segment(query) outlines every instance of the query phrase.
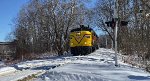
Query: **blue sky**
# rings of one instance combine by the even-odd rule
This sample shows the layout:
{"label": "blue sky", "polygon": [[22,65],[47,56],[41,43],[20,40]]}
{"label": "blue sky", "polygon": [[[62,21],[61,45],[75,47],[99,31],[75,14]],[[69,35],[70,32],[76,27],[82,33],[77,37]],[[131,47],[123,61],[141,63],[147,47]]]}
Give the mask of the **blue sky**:
{"label": "blue sky", "polygon": [[0,16],[0,41],[5,41],[5,40],[7,36],[12,30],[13,27],[12,26],[13,23],[12,22],[13,20],[17,15],[22,6],[28,2],[30,0],[0,0],[0,11],[1,9]]}

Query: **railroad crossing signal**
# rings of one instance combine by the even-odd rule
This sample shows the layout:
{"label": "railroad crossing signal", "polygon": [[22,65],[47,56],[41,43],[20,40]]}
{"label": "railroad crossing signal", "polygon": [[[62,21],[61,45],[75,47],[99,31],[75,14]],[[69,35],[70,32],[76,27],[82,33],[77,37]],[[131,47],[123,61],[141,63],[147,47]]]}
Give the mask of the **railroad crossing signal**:
{"label": "railroad crossing signal", "polygon": [[[113,30],[115,28],[116,24],[116,22],[114,18],[113,17],[112,21],[105,22],[106,25],[107,23],[107,26],[112,28]],[[127,26],[128,22],[129,21],[121,21],[119,22],[120,26]]]}
{"label": "railroad crossing signal", "polygon": [[[114,35],[115,43],[115,66],[118,66],[118,63],[117,58],[118,60],[117,55],[117,37],[118,25],[123,26],[127,26],[128,22],[129,21],[118,21],[120,20],[116,17],[117,18],[113,18],[112,21],[105,22],[106,25],[107,23],[107,26],[112,28],[113,29],[115,33],[114,32],[115,37]],[[118,0],[116,1],[118,4]]]}

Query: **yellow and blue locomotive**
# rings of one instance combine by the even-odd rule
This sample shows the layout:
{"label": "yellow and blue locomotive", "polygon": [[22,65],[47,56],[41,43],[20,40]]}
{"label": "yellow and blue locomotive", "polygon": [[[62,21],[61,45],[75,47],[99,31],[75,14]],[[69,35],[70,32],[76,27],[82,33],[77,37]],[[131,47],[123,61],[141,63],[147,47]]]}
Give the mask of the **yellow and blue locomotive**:
{"label": "yellow and blue locomotive", "polygon": [[97,48],[98,50],[98,41],[97,43],[98,37],[92,28],[84,26],[85,25],[80,25],[80,28],[72,29],[70,33],[70,50],[73,55],[85,55],[90,53],[96,50]]}

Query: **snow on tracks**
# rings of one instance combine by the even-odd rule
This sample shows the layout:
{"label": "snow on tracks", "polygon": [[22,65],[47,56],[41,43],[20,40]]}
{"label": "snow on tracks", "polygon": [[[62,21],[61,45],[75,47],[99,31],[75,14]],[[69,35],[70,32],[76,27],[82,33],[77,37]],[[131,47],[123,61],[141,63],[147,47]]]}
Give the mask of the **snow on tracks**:
{"label": "snow on tracks", "polygon": [[42,71],[36,70],[24,70],[22,71],[17,71],[12,73],[6,74],[2,76],[0,76],[0,81],[15,81],[23,79],[26,77],[30,76],[28,75],[36,74]]}
{"label": "snow on tracks", "polygon": [[35,60],[22,62],[15,65],[13,66],[15,67],[1,67],[0,70],[0,80],[5,81],[14,81],[22,79],[29,76],[30,75],[39,73],[39,72],[43,74],[44,72],[45,74],[45,70],[54,69],[52,68],[58,67],[71,62],[71,60],[67,58],[63,57],[59,58],[61,57],[57,57],[55,58],[46,59],[40,60]]}

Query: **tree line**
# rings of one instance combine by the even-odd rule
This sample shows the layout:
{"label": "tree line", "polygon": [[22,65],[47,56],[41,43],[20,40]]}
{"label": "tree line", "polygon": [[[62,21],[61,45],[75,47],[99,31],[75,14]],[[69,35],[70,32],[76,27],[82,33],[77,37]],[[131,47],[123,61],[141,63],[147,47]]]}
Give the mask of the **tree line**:
{"label": "tree line", "polygon": [[[150,29],[150,16],[148,15],[150,12],[150,4],[149,6],[150,1],[148,0],[118,0],[118,8],[119,22],[123,20],[128,21],[128,25],[126,26],[121,26],[119,23],[118,38],[117,40],[118,44],[118,51],[125,55],[128,55],[124,61],[130,63],[134,65],[137,65],[145,67],[149,66],[150,54],[150,33],[149,35]],[[105,22],[108,21],[110,21],[114,16],[114,7],[115,0],[102,0],[104,1],[98,0],[97,3],[97,4],[94,10],[95,10],[96,22],[95,22],[97,26],[101,28],[103,31],[107,32],[107,34],[112,40],[110,41],[114,41],[114,29],[111,28],[106,26]]]}
{"label": "tree line", "polygon": [[[85,3],[89,1],[85,0],[40,0],[30,0],[27,4],[23,6],[15,19],[14,23],[15,25],[15,29],[13,33],[13,38],[16,43],[17,47],[17,58],[20,58],[22,55],[30,57],[31,53],[43,53],[48,52],[55,53],[59,55],[62,55],[66,50],[68,53],[69,49],[69,31],[74,28],[79,27],[79,25],[84,23],[89,20],[87,11],[90,11],[86,8]],[[86,17],[86,21],[85,19]]]}

